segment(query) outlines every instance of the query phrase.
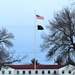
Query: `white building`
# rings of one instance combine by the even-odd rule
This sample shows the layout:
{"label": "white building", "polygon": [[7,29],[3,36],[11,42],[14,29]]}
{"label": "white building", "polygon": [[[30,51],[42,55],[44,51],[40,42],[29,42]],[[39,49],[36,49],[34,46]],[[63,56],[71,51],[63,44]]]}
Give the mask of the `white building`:
{"label": "white building", "polygon": [[9,65],[11,66],[3,67],[2,67],[0,71],[0,75],[36,75],[34,74],[39,75],[75,75],[75,66],[69,65],[36,65],[36,70],[34,69],[34,65]]}

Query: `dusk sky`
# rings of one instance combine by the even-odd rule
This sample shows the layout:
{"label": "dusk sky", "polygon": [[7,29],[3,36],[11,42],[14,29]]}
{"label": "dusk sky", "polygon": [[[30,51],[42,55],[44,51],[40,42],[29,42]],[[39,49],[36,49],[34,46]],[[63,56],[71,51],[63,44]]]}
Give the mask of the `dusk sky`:
{"label": "dusk sky", "polygon": [[[41,35],[43,32],[48,33],[48,31],[47,31],[45,26],[49,24],[48,21],[52,19],[55,12],[57,12],[63,9],[64,7],[69,6],[70,2],[70,0],[0,0],[0,28],[6,28],[8,31],[9,32],[13,33],[14,37],[15,36],[13,41],[12,41],[14,45],[12,48],[10,48],[11,51],[15,50],[16,51],[15,55],[21,54],[20,55],[20,56],[27,55],[29,56],[20,63],[19,64],[23,64],[30,63],[31,61],[34,57],[35,41],[36,43],[36,59],[37,59],[39,63],[44,64],[53,64],[53,61],[46,61],[46,53],[48,52],[41,52],[39,46],[40,48],[40,44],[42,43]],[[36,25],[37,25],[37,24],[41,24],[44,28],[44,30],[42,31],[38,31],[36,27],[36,42],[35,39],[35,25]],[[40,15],[44,17],[44,20],[38,20],[35,18],[35,14],[36,14]],[[33,11],[36,10],[36,13]],[[35,21],[36,19],[36,24],[35,24]],[[15,63],[17,64],[19,63]]]}

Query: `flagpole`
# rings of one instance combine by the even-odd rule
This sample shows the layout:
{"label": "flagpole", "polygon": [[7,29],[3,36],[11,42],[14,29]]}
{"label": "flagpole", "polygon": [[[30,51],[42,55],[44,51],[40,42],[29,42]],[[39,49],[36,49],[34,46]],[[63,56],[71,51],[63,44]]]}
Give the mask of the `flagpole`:
{"label": "flagpole", "polygon": [[34,74],[36,75],[35,70],[36,72],[36,10],[34,10],[34,15],[35,13],[34,18],[34,60],[35,58],[34,63]]}
{"label": "flagpole", "polygon": [[[34,18],[34,60],[35,58],[34,63],[34,74],[36,75],[36,66],[37,68],[36,64],[37,66],[36,61],[36,27],[37,29],[36,21],[36,16],[40,18],[37,18],[37,19],[44,20],[44,18],[45,17],[36,15],[36,10],[34,10],[34,15],[35,13]],[[43,27],[42,26],[38,26],[38,30],[43,30]]]}

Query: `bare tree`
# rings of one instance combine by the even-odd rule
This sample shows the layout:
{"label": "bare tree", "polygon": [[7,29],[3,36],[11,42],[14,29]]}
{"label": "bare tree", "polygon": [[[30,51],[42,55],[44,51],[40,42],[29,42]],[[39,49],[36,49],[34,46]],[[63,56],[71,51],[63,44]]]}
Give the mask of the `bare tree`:
{"label": "bare tree", "polygon": [[[47,50],[48,52],[46,58],[47,56],[47,60],[54,59],[56,59],[57,62],[57,60],[61,62],[60,65],[61,63],[64,64],[69,63],[70,65],[72,59],[74,64],[75,64],[75,60],[74,62],[75,56],[75,44],[74,40],[75,36],[75,11],[72,10],[68,8],[65,8],[61,11],[60,11],[54,15],[54,19],[51,21],[49,21],[49,26],[48,24],[47,29],[51,32],[49,34],[43,33],[45,34],[42,34],[43,43],[41,45],[41,50],[43,51]],[[61,58],[60,59],[60,60],[57,59]]]}
{"label": "bare tree", "polygon": [[14,37],[12,33],[8,33],[8,31],[4,28],[3,27],[0,31],[0,67],[3,66],[14,63],[14,62],[18,62],[22,60],[24,57],[22,58],[15,58],[13,57],[14,53],[9,51],[9,48],[12,47],[13,47],[13,43],[11,41]]}

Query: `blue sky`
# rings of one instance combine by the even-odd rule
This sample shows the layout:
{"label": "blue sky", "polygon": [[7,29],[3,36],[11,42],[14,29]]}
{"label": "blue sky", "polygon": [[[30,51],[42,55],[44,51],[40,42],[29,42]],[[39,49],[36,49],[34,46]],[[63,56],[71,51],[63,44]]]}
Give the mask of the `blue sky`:
{"label": "blue sky", "polygon": [[[10,50],[14,50],[17,52],[15,53],[16,55],[20,54],[21,56],[26,55],[28,55],[28,57],[20,63],[18,64],[23,64],[30,63],[30,62],[34,57],[35,41],[36,43],[36,57],[39,62],[43,64],[53,64],[53,61],[46,61],[46,56],[45,58],[46,52],[40,52],[40,47],[39,49],[41,42],[42,44],[41,33],[43,32],[47,33],[48,32],[45,27],[47,24],[48,26],[48,20],[51,20],[53,17],[54,13],[69,5],[69,1],[68,3],[69,0],[55,0],[57,1],[53,0],[0,0],[0,28],[5,27],[3,28],[7,28],[8,32],[12,32],[15,37],[13,41],[14,47],[12,48],[10,48]],[[41,24],[44,28],[44,30],[42,31],[38,31],[36,28],[36,41],[34,40],[35,38],[35,19],[36,21],[36,25],[39,24]],[[36,20],[35,15],[36,14],[38,14],[44,16],[45,20],[41,21],[42,20]],[[33,11],[36,10],[36,13]]]}

